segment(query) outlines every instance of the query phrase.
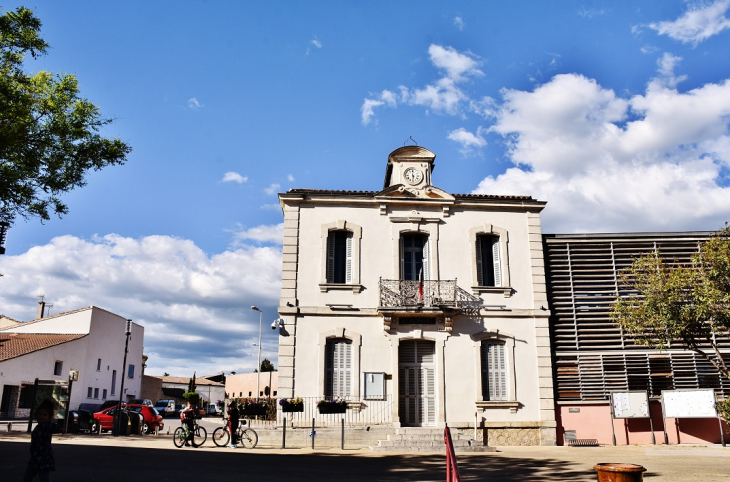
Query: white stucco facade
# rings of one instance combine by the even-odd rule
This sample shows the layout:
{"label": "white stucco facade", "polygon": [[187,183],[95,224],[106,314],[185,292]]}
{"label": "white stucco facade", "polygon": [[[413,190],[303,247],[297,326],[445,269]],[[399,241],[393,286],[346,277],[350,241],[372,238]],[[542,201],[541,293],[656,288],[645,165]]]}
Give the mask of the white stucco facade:
{"label": "white stucco facade", "polygon": [[[347,344],[347,397],[355,403],[363,399],[367,373],[384,373],[386,398],[391,401],[393,425],[411,425],[469,427],[476,423],[509,434],[520,434],[518,443],[555,444],[555,422],[540,216],[545,203],[525,196],[450,195],[431,184],[435,155],[422,147],[410,146],[395,150],[388,158],[384,190],[363,192],[292,190],[279,196],[284,214],[282,287],[279,313],[284,320],[279,339],[279,396],[323,397],[331,390],[331,362],[326,355],[336,341]],[[495,401],[483,393],[482,374],[486,373],[481,350],[483,344],[500,343],[505,368],[502,381],[504,392]],[[410,239],[420,240],[423,260],[418,271],[424,295],[404,302],[405,290],[419,281],[402,282],[409,267],[404,248]],[[477,271],[478,239],[494,240],[495,282],[484,282]],[[432,405],[414,419],[404,406],[403,393],[414,394],[411,377],[418,377],[425,373],[420,383],[430,391],[426,401],[418,391],[416,404]],[[347,266],[343,279],[333,279],[335,231],[346,238]],[[424,364],[407,365],[404,359],[414,346],[433,351]]]}
{"label": "white stucco facade", "polygon": [[[71,409],[77,409],[80,404],[99,405],[106,400],[119,400],[122,380],[124,376],[123,400],[138,398],[141,389],[143,354],[144,328],[133,322],[129,341],[126,370],[122,374],[124,356],[126,319],[94,306],[70,312],[63,313],[16,325],[0,331],[0,335],[5,336],[12,334],[77,334],[82,336],[74,340],[37,350],[0,362],[0,391],[15,390],[24,385],[32,385],[35,379],[68,382],[69,370],[78,370],[80,379],[73,383],[70,404]],[[28,415],[22,409],[17,411],[18,416]],[[60,371],[56,375],[57,362],[61,362]]]}

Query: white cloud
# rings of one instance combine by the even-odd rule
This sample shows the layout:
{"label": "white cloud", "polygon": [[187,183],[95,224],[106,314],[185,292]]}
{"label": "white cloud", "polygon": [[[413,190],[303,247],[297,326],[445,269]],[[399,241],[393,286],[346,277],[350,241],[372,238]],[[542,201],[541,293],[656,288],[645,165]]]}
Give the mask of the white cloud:
{"label": "white cloud", "polygon": [[262,225],[253,227],[248,229],[244,229],[234,233],[234,246],[241,242],[251,240],[263,243],[283,244],[283,223],[275,225]]}
{"label": "white cloud", "polygon": [[294,182],[295,180],[294,176],[292,174],[288,174],[287,177],[288,182]]}
{"label": "white cloud", "polygon": [[385,105],[395,107],[399,103],[426,107],[430,111],[452,115],[458,114],[462,105],[468,104],[469,98],[457,85],[466,81],[471,78],[485,75],[479,68],[481,61],[474,55],[470,53],[461,53],[452,48],[432,44],[429,48],[429,58],[432,64],[442,72],[443,76],[435,81],[423,87],[409,88],[405,86],[399,86],[399,96],[387,89],[372,98],[365,99],[361,107],[361,123],[366,126],[374,120],[375,108]]}
{"label": "white cloud", "polygon": [[203,105],[195,98],[190,98],[187,104],[188,108],[195,110],[201,108]]}
{"label": "white cloud", "polygon": [[236,172],[230,171],[225,173],[221,181],[222,182],[235,182],[240,184],[248,181],[248,176],[243,176]]}
{"label": "white cloud", "polygon": [[499,176],[485,178],[474,192],[498,194],[526,194],[548,202],[548,207],[542,214],[547,232],[592,231],[713,229],[720,226],[727,217],[730,204],[730,190],[721,173],[721,169],[730,167],[730,138],[727,133],[730,114],[730,81],[705,85],[687,92],[678,92],[674,87],[678,79],[673,73],[679,58],[665,55],[659,61],[659,77],[649,82],[645,93],[625,100],[591,79],[575,74],[561,74],[532,91],[504,90],[502,102],[489,112],[497,118],[489,130],[502,136],[508,147],[508,156],[515,165]]}
{"label": "white cloud", "polygon": [[700,2],[692,4],[684,14],[674,21],[663,21],[649,24],[649,27],[655,30],[661,35],[666,35],[681,42],[696,45],[730,27],[730,20],[724,16],[730,6],[730,0],[718,0],[712,3]]}
{"label": "white cloud", "polygon": [[591,19],[598,16],[604,15],[605,11],[602,9],[587,9],[583,6],[581,6],[578,11],[578,15],[585,18]]}
{"label": "white cloud", "polygon": [[[47,245],[33,247],[24,254],[0,258],[2,313],[15,319],[28,320],[34,317],[38,293],[46,295],[46,301],[53,304],[53,314],[93,305],[132,319],[145,327],[145,352],[149,357],[147,373],[189,375],[193,371],[213,373],[223,370],[252,371],[256,364],[256,349],[250,346],[258,337],[259,316],[247,307],[255,304],[265,310],[265,318],[275,319],[280,286],[281,248],[268,246],[254,247],[245,245],[219,254],[207,255],[191,241],[167,236],[152,236],[136,239],[109,234],[87,241],[70,235],[54,238]],[[266,358],[275,359],[277,355],[276,336],[262,343]]]}
{"label": "white cloud", "polygon": [[272,195],[277,194],[279,189],[281,188],[280,184],[272,183],[266,188],[264,188],[264,192],[268,195]]}
{"label": "white cloud", "polygon": [[453,22],[456,27],[459,31],[463,31],[465,25],[463,20],[461,17],[457,16],[458,17],[455,17]]}
{"label": "white cloud", "polygon": [[265,204],[260,206],[260,209],[264,210],[281,211],[281,205],[277,203],[274,203],[270,204]]}
{"label": "white cloud", "polygon": [[674,69],[676,66],[682,59],[681,57],[675,56],[669,53],[664,53],[658,60],[660,78],[668,87],[674,88],[679,83],[687,79],[687,75],[675,76]]}
{"label": "white cloud", "polygon": [[486,146],[487,144],[486,140],[482,137],[482,128],[478,129],[476,135],[463,128],[459,128],[449,133],[447,138],[461,145],[460,151],[465,155],[470,154],[475,149],[480,149]]}
{"label": "white cloud", "polygon": [[322,47],[322,43],[315,37],[314,39],[310,41],[311,45],[312,45],[318,49],[321,49]]}

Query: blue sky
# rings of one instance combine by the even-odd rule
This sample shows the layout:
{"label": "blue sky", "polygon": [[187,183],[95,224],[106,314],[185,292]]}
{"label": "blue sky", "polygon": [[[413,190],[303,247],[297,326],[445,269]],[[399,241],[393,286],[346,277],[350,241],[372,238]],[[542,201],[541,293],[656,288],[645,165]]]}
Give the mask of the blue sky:
{"label": "blue sky", "polygon": [[[34,317],[36,296],[44,294],[54,313],[94,304],[144,324],[150,373],[249,371],[255,367],[258,316],[248,308],[255,304],[265,310],[264,356],[276,360],[276,338],[268,326],[277,316],[281,220],[275,193],[294,188],[380,190],[388,154],[411,137],[437,154],[434,184],[448,191],[530,195],[549,204],[543,214],[543,232],[715,230],[729,217],[730,115],[730,0],[699,2],[661,1],[401,2],[147,2],[37,1],[27,4],[43,22],[42,36],[52,47],[48,55],[26,64],[27,70],[75,73],[85,96],[116,120],[105,133],[125,139],[134,149],[125,165],[90,174],[87,186],[66,196],[69,215],[44,223],[18,220],[8,234],[6,255],[0,258],[0,313],[23,321]],[[2,2],[3,10],[16,9],[20,2]]]}

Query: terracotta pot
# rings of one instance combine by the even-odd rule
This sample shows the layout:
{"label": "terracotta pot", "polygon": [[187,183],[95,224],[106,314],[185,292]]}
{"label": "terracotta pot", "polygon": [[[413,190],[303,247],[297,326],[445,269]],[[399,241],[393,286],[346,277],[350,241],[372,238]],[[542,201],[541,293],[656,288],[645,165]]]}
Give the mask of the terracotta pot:
{"label": "terracotta pot", "polygon": [[643,474],[646,470],[643,466],[634,464],[616,463],[602,463],[594,466],[594,468],[597,472],[597,478],[598,482],[639,482],[643,481]]}

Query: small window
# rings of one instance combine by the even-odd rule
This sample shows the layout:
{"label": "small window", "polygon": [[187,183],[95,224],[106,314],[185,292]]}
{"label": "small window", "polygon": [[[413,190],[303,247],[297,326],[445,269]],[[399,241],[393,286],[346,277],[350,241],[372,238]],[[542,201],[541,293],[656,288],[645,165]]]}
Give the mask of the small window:
{"label": "small window", "polygon": [[115,394],[115,390],[116,380],[117,371],[113,369],[112,373],[111,388],[110,392],[113,396]]}
{"label": "small window", "polygon": [[479,286],[483,286],[498,287],[502,286],[501,266],[500,255],[500,243],[499,236],[487,235],[479,235],[476,239],[476,253],[477,275]]}
{"label": "small window", "polygon": [[273,391],[273,396],[276,397],[277,395],[277,391]]}
{"label": "small window", "polygon": [[54,370],[54,376],[60,376],[62,375],[63,365],[63,361],[55,361]]}
{"label": "small window", "polygon": [[99,388],[95,388],[94,391],[94,398],[97,399],[99,398]]}
{"label": "small window", "polygon": [[105,400],[107,397],[107,389],[103,389],[103,393],[102,398]]}
{"label": "small window", "polygon": [[134,374],[135,366],[131,364],[130,364],[128,368],[128,378],[134,378]]}
{"label": "small window", "polygon": [[251,397],[252,396],[252,392],[250,391],[249,390],[248,396]]}
{"label": "small window", "polygon": [[92,387],[88,387],[87,392],[87,398],[92,398],[92,395],[93,391]]}
{"label": "small window", "polygon": [[20,390],[18,402],[18,409],[27,409],[31,408],[32,401],[34,389],[33,385],[21,385]]}
{"label": "small window", "polygon": [[325,361],[325,391],[324,395],[327,397],[346,397],[350,396],[351,386],[352,355],[352,343],[346,339],[331,339],[326,342]]}
{"label": "small window", "polygon": [[483,341],[481,345],[481,367],[482,389],[482,399],[485,401],[501,401],[508,400],[507,387],[507,374],[505,354],[505,343],[497,341]]}
{"label": "small window", "polygon": [[330,231],[328,235],[327,260],[327,282],[332,283],[349,284],[353,283],[352,275],[353,271],[353,233],[346,231]]}
{"label": "small window", "polygon": [[97,366],[96,371],[100,371],[101,367],[101,359],[100,357],[97,361]]}

